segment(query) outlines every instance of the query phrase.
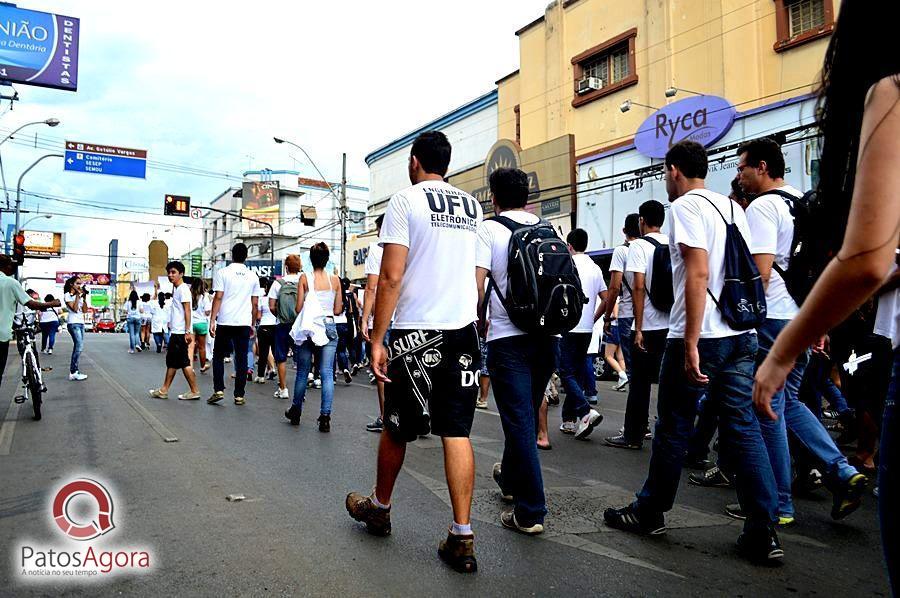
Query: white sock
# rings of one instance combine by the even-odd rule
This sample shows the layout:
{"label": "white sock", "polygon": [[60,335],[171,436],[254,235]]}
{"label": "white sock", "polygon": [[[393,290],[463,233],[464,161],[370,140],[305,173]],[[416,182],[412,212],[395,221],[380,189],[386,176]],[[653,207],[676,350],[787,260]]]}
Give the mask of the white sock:
{"label": "white sock", "polygon": [[454,535],[473,535],[471,524],[464,524],[466,525],[459,524],[454,521],[451,526],[450,532]]}
{"label": "white sock", "polygon": [[618,376],[620,380],[627,380],[627,375],[625,371],[620,371]]}
{"label": "white sock", "polygon": [[382,504],[377,498],[376,493],[375,495],[374,491],[370,498],[372,502],[377,508],[381,509],[386,510],[390,509],[390,504],[386,505]]}

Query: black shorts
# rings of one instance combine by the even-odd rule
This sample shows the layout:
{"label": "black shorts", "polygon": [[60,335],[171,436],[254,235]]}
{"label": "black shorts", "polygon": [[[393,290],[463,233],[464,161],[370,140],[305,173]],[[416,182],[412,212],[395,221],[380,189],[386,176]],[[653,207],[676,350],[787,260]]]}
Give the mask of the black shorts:
{"label": "black shorts", "polygon": [[192,364],[188,354],[188,348],[184,334],[170,334],[166,358],[166,366],[170,369],[181,369],[189,367]]}
{"label": "black shorts", "polygon": [[293,339],[290,334],[292,328],[292,324],[280,323],[275,324],[274,333],[274,338],[272,348],[274,359],[276,363],[283,363],[287,361],[288,357],[288,352],[294,343]]}
{"label": "black shorts", "polygon": [[456,330],[392,330],[389,351],[388,378],[392,381],[385,384],[384,425],[396,439],[408,442],[430,432],[440,437],[466,437],[470,435],[479,390],[478,379],[481,362],[479,343],[475,324]]}

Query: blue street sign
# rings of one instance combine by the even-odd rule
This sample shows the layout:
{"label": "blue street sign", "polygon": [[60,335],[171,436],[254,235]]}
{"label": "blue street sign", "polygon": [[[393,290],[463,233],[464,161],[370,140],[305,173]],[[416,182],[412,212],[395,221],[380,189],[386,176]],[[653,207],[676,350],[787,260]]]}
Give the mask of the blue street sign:
{"label": "blue street sign", "polygon": [[68,171],[138,178],[146,178],[146,151],[118,147],[67,141],[65,154],[64,169]]}

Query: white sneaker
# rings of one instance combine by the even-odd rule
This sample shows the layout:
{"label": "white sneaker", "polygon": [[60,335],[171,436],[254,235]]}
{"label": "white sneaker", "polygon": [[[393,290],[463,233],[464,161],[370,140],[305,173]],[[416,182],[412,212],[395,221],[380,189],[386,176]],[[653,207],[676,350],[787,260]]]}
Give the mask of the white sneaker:
{"label": "white sneaker", "polygon": [[53,354],[53,350],[52,349],[48,349],[47,352],[48,356],[49,355]]}
{"label": "white sneaker", "polygon": [[567,434],[575,434],[577,429],[576,422],[572,421],[563,421],[559,429],[562,433]]}
{"label": "white sneaker", "polygon": [[618,382],[614,385],[614,390],[620,391],[624,389],[628,384],[629,380],[625,372],[620,372]]}
{"label": "white sneaker", "polygon": [[258,384],[265,384],[266,380],[264,377],[263,377],[258,376],[254,378],[254,382]]}
{"label": "white sneaker", "polygon": [[288,399],[289,397],[289,392],[287,388],[282,388],[284,389],[277,389],[274,394],[273,396],[276,398],[281,399]]}
{"label": "white sneaker", "polygon": [[83,374],[79,372],[76,372],[69,375],[69,380],[72,381],[81,381],[87,379],[87,375]]}
{"label": "white sneaker", "polygon": [[320,389],[322,388],[322,381],[319,377],[313,381],[313,388]]}
{"label": "white sneaker", "polygon": [[596,425],[603,421],[603,416],[592,408],[588,413],[579,420],[575,434],[576,439],[582,440],[588,437]]}

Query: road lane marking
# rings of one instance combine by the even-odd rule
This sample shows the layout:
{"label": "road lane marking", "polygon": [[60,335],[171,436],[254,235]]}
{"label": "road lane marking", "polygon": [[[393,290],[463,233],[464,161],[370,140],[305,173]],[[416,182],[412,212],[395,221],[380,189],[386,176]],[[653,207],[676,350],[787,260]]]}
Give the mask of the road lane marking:
{"label": "road lane marking", "polygon": [[144,421],[167,443],[177,442],[178,438],[157,418],[142,405],[103,368],[93,359],[85,353],[83,356],[101,375],[109,384]]}
{"label": "road lane marking", "polygon": [[11,399],[3,421],[0,424],[0,456],[5,456],[10,455],[12,443],[20,405],[15,403],[14,399]]}

